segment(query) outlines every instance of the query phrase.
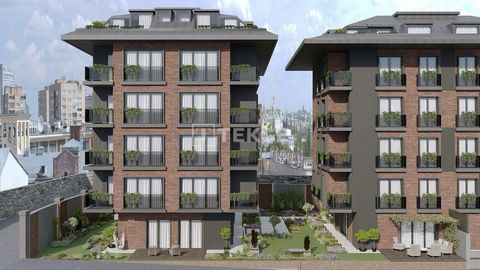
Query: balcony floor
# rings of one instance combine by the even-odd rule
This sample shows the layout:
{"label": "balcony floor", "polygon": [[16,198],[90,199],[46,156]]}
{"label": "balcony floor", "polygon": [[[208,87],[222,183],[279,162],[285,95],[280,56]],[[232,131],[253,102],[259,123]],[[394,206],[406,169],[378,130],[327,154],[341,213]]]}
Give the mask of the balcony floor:
{"label": "balcony floor", "polygon": [[174,261],[177,260],[203,260],[205,253],[205,249],[180,249],[181,256],[175,256],[173,257],[168,254],[169,253],[156,256],[148,256],[148,249],[137,249],[129,258],[128,260],[133,261],[147,261],[170,260]]}
{"label": "balcony floor", "polygon": [[400,251],[388,249],[384,249],[386,250],[380,250],[381,253],[391,261],[394,262],[464,262],[464,260],[460,257],[454,254],[455,255],[443,255],[439,257],[431,257],[426,254],[426,252],[422,252],[421,256],[419,257],[410,257],[406,255],[406,250],[404,251]]}

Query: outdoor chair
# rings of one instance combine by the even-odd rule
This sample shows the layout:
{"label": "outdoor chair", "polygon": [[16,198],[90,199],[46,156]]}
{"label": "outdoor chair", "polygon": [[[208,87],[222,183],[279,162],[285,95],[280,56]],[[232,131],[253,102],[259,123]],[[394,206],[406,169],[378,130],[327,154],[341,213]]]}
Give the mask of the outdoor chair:
{"label": "outdoor chair", "polygon": [[420,245],[416,244],[412,245],[411,245],[409,249],[407,251],[407,255],[410,257],[416,257],[420,258],[421,254],[421,249]]}
{"label": "outdoor chair", "polygon": [[170,256],[181,256],[181,252],[179,246],[177,245],[173,246],[170,249]]}
{"label": "outdoor chair", "polygon": [[147,250],[147,255],[150,256],[158,256],[160,252],[160,250],[156,247],[149,247]]}
{"label": "outdoor chair", "polygon": [[399,242],[398,237],[393,237],[393,245],[392,249],[394,250],[398,250],[401,251],[405,250],[405,244]]}
{"label": "outdoor chair", "polygon": [[[453,244],[448,241],[441,239],[439,239],[440,250],[442,254],[451,255],[453,254]],[[440,241],[441,240],[443,241]]]}
{"label": "outdoor chair", "polygon": [[431,257],[440,257],[442,255],[441,250],[441,245],[437,243],[433,243],[435,244],[431,244],[431,246],[429,250],[427,251],[427,255]]}

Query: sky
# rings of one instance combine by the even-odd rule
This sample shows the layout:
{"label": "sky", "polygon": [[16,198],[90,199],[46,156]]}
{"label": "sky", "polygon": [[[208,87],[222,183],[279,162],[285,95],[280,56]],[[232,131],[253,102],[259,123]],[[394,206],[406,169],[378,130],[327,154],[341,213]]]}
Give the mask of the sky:
{"label": "sky", "polygon": [[480,1],[475,0],[300,0],[146,0],[7,0],[0,0],[0,24],[2,28],[0,35],[0,62],[16,73],[16,83],[23,86],[27,94],[27,100],[32,118],[36,119],[38,114],[37,101],[37,92],[58,78],[84,80],[84,66],[91,65],[92,57],[65,43],[60,38],[61,34],[70,32],[95,20],[104,20],[113,15],[126,14],[129,8],[182,7],[219,8],[223,14],[237,15],[244,20],[253,20],[255,24],[279,35],[279,39],[266,73],[261,79],[261,83],[258,91],[260,104],[270,107],[274,96],[276,107],[290,111],[299,109],[303,106],[307,109],[311,109],[311,72],[285,72],[285,66],[304,38],[321,35],[328,29],[340,28],[348,24],[377,15],[391,15],[397,11],[460,11],[462,15],[480,16]]}

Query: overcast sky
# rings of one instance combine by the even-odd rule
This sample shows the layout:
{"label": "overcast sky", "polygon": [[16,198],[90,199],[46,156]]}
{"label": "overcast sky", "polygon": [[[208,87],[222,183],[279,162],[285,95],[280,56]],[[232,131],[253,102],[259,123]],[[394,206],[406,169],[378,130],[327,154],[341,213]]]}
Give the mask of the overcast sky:
{"label": "overcast sky", "polygon": [[139,0],[132,1],[124,0],[0,0],[0,25],[3,25],[0,34],[0,62],[16,72],[16,83],[22,85],[26,89],[28,102],[33,119],[37,117],[37,92],[58,78],[64,76],[68,79],[82,80],[84,76],[84,65],[91,65],[92,58],[60,40],[60,34],[72,31],[78,27],[82,27],[94,20],[105,20],[111,15],[128,13],[128,8],[145,8],[183,6],[207,8],[219,8],[222,13],[236,15],[245,20],[253,20],[258,26],[265,27],[270,31],[279,35],[279,40],[266,74],[261,80],[259,95],[260,103],[270,107],[272,100],[272,96],[276,96],[276,105],[283,109],[294,110],[302,107],[311,108],[311,74],[307,72],[284,72],[285,66],[301,42],[304,37],[318,36],[327,30],[342,27],[347,24],[377,15],[390,15],[397,11],[427,10],[432,11],[459,11],[464,15],[480,15],[480,0],[343,0],[196,0],[159,0],[155,1]]}

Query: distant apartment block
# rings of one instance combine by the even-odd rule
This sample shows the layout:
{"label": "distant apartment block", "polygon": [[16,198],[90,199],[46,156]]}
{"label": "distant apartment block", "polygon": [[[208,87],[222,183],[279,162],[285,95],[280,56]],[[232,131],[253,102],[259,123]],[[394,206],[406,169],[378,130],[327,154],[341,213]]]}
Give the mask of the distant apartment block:
{"label": "distant apartment block", "polygon": [[4,92],[2,100],[3,100],[3,114],[23,114],[27,113],[26,95],[23,90],[23,87],[18,85],[14,85],[10,86],[4,86]]}
{"label": "distant apartment block", "polygon": [[[15,85],[15,76],[13,71],[6,69],[4,65],[0,63],[0,106],[3,106],[3,95],[5,86],[11,86]],[[0,107],[0,112],[3,112],[3,107]]]}
{"label": "distant apartment block", "polygon": [[65,80],[64,78],[56,80],[52,85],[46,86],[44,90],[40,90],[38,94],[38,100],[39,116],[42,116],[43,120],[49,123],[59,122],[64,125],[79,125],[84,121],[85,109],[85,104],[84,87],[80,82],[71,80]]}
{"label": "distant apartment block", "polygon": [[0,148],[11,148],[12,152],[17,155],[23,155],[26,150],[30,148],[30,138],[29,134],[30,120],[30,114],[2,114],[0,117]]}

